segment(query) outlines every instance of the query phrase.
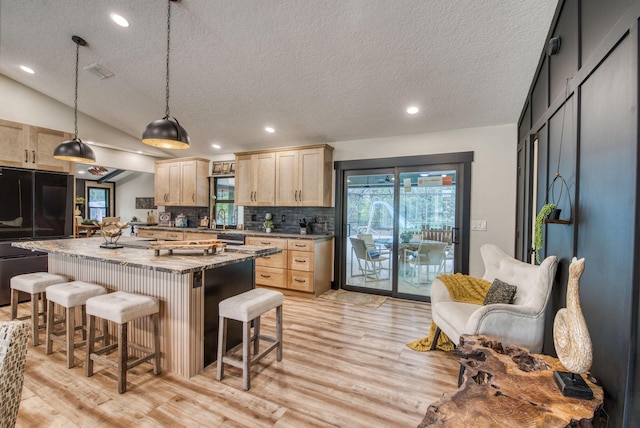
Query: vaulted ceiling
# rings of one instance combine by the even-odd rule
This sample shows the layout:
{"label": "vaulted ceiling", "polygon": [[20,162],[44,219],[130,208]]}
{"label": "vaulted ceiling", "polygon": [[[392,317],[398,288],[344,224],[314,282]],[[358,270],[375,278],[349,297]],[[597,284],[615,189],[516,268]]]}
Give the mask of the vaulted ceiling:
{"label": "vaulted ceiling", "polygon": [[[182,0],[171,5],[170,109],[191,136],[192,149],[171,153],[176,156],[205,156],[271,147],[383,137],[516,122],[545,40],[558,0]],[[1,0],[0,5],[0,73],[73,107],[75,54],[74,34],[83,37],[89,45],[81,49],[78,110],[138,138],[148,122],[163,117],[165,110],[166,2],[161,0]],[[103,80],[82,69],[96,62],[115,74]],[[130,20],[129,28],[120,28],[109,17],[114,12]],[[405,109],[412,104],[421,108],[418,114],[408,115]],[[27,65],[35,71],[33,75],[22,72],[18,66]],[[265,125],[276,129],[272,134],[264,132]],[[119,141],[99,141],[117,147]],[[221,150],[212,149],[212,143],[220,144]],[[72,123],[60,127],[72,130]]]}

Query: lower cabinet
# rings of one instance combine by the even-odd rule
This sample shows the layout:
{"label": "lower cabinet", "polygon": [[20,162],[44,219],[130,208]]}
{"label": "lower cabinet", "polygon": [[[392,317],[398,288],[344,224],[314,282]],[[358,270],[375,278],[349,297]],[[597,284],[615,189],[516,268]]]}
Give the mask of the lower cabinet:
{"label": "lower cabinet", "polygon": [[184,240],[184,233],[181,231],[172,231],[158,230],[138,229],[137,237],[142,238],[152,238],[166,240]]}
{"label": "lower cabinet", "polygon": [[333,254],[333,239],[318,240],[306,239],[296,239],[253,237],[246,237],[246,245],[275,246],[283,251],[279,254],[256,259],[256,285],[292,290],[307,293],[316,296],[329,290],[331,286]]}

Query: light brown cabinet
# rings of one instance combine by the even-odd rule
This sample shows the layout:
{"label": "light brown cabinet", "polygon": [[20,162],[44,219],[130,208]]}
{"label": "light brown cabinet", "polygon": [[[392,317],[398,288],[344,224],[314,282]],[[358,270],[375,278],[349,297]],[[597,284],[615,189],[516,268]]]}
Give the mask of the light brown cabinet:
{"label": "light brown cabinet", "polygon": [[64,161],[53,158],[53,152],[60,143],[72,139],[73,135],[60,131],[3,120],[0,120],[0,165],[68,173],[72,172],[73,162]]}
{"label": "light brown cabinet", "polygon": [[333,239],[318,240],[253,237],[246,237],[246,245],[275,246],[283,251],[279,254],[256,259],[256,285],[291,290],[306,293],[311,296],[316,296],[329,290],[331,285],[333,256]]}
{"label": "light brown cabinet", "polygon": [[332,162],[332,150],[329,145],[309,148],[276,152],[276,206],[331,206]]}
{"label": "light brown cabinet", "polygon": [[166,240],[184,240],[184,232],[180,231],[152,230],[139,228],[138,231],[137,237],[142,238],[150,238]]}
{"label": "light brown cabinet", "polygon": [[276,172],[275,153],[261,152],[260,153],[236,155],[236,173],[235,180],[236,194],[235,204],[245,206],[273,206],[275,202],[275,180]]}
{"label": "light brown cabinet", "polygon": [[209,160],[201,158],[184,158],[182,159],[156,161],[155,168],[155,204],[161,206],[209,206],[208,174]]}
{"label": "light brown cabinet", "polygon": [[236,153],[236,204],[248,206],[332,206],[332,159],[333,147],[326,145],[288,148],[259,152]]}

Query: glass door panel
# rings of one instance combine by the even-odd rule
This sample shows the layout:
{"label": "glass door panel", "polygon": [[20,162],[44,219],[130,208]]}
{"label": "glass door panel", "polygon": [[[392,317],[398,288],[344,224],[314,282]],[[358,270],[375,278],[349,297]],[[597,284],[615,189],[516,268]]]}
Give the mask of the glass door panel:
{"label": "glass door panel", "polygon": [[430,298],[431,284],[438,275],[454,273],[455,255],[457,199],[457,173],[455,169],[445,169],[425,168],[420,170],[404,171],[399,172],[398,236],[397,255],[397,268],[398,274],[396,294],[407,295]]}
{"label": "glass door panel", "polygon": [[372,170],[348,172],[346,178],[346,222],[345,244],[346,268],[345,289],[365,289],[389,294],[393,288],[393,254],[395,187],[394,169],[389,170]]}

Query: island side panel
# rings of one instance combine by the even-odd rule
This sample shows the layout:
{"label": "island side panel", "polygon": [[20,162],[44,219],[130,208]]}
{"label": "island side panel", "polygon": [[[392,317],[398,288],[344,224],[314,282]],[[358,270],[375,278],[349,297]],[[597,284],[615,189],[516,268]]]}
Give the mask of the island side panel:
{"label": "island side panel", "polygon": [[[70,279],[90,282],[105,286],[110,292],[120,290],[155,297],[160,300],[160,336],[161,364],[163,369],[188,378],[200,372],[204,366],[203,329],[202,309],[204,304],[204,287],[192,288],[192,274],[176,274],[85,259],[57,254],[49,254],[49,272],[67,275]],[[131,340],[136,341],[144,346],[151,346],[150,320],[142,319],[133,322],[130,335]]]}

